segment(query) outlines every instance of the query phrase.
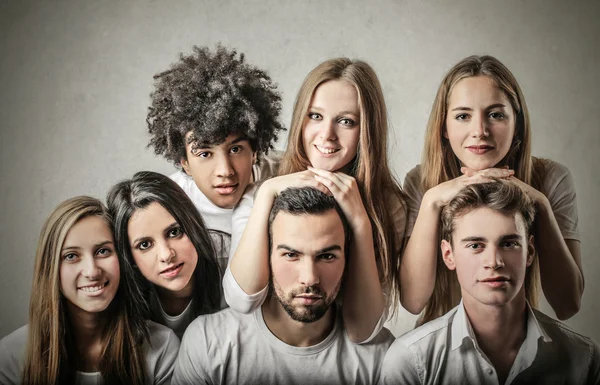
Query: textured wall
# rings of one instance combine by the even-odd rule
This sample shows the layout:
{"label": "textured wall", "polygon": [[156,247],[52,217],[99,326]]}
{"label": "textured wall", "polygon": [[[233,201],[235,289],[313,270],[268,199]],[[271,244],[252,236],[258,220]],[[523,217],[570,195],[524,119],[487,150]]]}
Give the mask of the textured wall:
{"label": "textured wall", "polygon": [[[567,323],[575,329],[600,341],[600,282],[594,279],[600,274],[600,262],[593,251],[600,249],[599,225],[600,209],[596,191],[600,186],[598,104],[600,99],[598,2],[526,1],[487,2],[476,0],[434,1],[306,1],[107,1],[95,2],[68,0],[47,2],[8,0],[0,4],[0,155],[1,159],[0,234],[0,338],[26,322],[35,247],[42,222],[51,209],[62,200],[82,193],[103,198],[109,186],[141,169],[170,173],[173,167],[148,150],[145,117],[153,73],[167,68],[182,51],[188,52],[193,44],[214,46],[218,41],[247,53],[249,61],[267,69],[280,86],[284,98],[283,121],[289,124],[293,99],[305,74],[322,60],[339,55],[365,59],[373,65],[383,84],[392,126],[390,153],[394,170],[400,180],[419,161],[427,118],[438,85],[445,72],[457,61],[470,54],[493,54],[511,69],[524,89],[533,124],[534,154],[565,163],[574,173],[578,195],[584,272],[587,279],[581,312]],[[403,312],[391,326],[396,335],[411,328],[414,318]]]}

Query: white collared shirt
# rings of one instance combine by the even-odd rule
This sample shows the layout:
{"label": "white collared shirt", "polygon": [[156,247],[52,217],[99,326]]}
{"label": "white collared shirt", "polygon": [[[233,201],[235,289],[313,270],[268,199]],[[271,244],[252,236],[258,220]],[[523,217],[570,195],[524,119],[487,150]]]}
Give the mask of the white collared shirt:
{"label": "white collared shirt", "polygon": [[[398,338],[387,352],[383,363],[380,384],[499,384],[497,373],[487,356],[480,349],[461,301],[459,305],[445,315],[422,326]],[[568,329],[564,324],[530,308],[527,303],[527,333],[508,375],[505,384],[600,384],[600,347],[592,340]]]}

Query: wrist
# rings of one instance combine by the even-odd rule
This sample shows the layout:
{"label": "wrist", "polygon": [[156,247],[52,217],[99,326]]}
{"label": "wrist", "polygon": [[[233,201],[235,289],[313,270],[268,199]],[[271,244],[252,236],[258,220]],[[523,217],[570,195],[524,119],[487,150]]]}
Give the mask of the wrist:
{"label": "wrist", "polygon": [[428,190],[423,196],[421,204],[421,208],[425,208],[426,210],[435,212],[439,214],[444,206],[444,202],[436,196],[436,192],[435,190],[437,186]]}

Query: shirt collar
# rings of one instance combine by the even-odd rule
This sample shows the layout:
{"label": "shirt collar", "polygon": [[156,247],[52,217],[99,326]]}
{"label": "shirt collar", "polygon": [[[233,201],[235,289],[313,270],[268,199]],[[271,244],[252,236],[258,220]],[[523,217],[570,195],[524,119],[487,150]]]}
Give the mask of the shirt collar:
{"label": "shirt collar", "polygon": [[[452,321],[451,332],[451,350],[455,350],[461,346],[466,338],[470,339],[475,346],[478,346],[473,330],[465,311],[462,299],[459,304],[454,310],[455,314]],[[526,304],[527,318],[527,329],[526,338],[522,345],[521,350],[525,349],[524,353],[528,356],[534,357],[537,353],[537,344],[540,337],[546,342],[552,342],[551,338],[539,324],[534,312],[527,300]]]}

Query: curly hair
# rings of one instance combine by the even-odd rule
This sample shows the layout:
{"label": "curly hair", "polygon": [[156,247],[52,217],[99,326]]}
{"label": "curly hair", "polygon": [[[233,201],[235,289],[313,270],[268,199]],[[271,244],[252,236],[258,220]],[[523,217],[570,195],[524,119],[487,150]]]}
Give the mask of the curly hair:
{"label": "curly hair", "polygon": [[[186,159],[186,143],[193,143],[193,150],[199,146],[211,146],[221,144],[229,134],[241,134],[247,137],[253,150],[260,154],[272,149],[280,131],[286,130],[278,120],[281,109],[281,96],[276,90],[276,86],[266,72],[246,63],[244,54],[218,45],[215,51],[211,52],[207,47],[194,46],[192,55],[180,54],[180,60],[172,65],[170,69],[155,75],[155,89],[151,94],[151,103],[146,120],[151,139],[147,147],[153,146],[156,155],[161,155],[179,167],[181,159]],[[186,134],[191,131],[192,135],[186,140]]]}

